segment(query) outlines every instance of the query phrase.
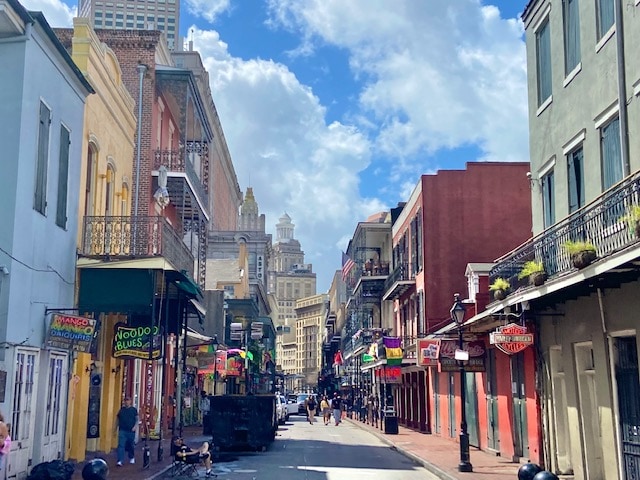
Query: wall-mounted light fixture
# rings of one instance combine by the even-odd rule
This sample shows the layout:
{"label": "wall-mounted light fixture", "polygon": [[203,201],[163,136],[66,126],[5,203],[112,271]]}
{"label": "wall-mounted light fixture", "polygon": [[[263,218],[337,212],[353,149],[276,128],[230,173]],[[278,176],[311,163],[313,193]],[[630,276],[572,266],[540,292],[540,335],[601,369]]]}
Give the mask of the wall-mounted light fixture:
{"label": "wall-mounted light fixture", "polygon": [[530,188],[533,189],[536,185],[540,185],[540,180],[539,178],[535,178],[533,177],[531,172],[530,171],[526,173],[526,175],[528,179],[530,184]]}
{"label": "wall-mounted light fixture", "polygon": [[111,372],[115,374],[118,374],[121,370],[121,366],[119,363],[116,367],[111,369]]}
{"label": "wall-mounted light fixture", "polygon": [[89,373],[94,371],[96,367],[96,365],[95,361],[92,361],[89,365],[85,367],[85,373]]}

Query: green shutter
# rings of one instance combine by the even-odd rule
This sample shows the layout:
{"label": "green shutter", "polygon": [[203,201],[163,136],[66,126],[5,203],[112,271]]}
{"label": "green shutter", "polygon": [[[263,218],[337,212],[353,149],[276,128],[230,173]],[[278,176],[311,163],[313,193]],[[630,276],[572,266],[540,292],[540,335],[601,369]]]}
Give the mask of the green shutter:
{"label": "green shutter", "polygon": [[60,133],[60,148],[59,161],[58,190],[56,216],[56,224],[62,228],[66,228],[67,216],[68,173],[69,167],[69,147],[70,143],[69,136],[69,131],[63,126],[61,126]]}

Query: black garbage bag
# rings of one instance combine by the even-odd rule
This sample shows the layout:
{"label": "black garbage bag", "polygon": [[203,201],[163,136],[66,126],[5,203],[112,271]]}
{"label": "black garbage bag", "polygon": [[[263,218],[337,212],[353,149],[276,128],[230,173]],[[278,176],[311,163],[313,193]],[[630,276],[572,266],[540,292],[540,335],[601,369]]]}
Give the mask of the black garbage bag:
{"label": "black garbage bag", "polygon": [[41,463],[33,467],[26,480],[70,480],[75,470],[75,463],[59,460],[53,460],[53,461]]}

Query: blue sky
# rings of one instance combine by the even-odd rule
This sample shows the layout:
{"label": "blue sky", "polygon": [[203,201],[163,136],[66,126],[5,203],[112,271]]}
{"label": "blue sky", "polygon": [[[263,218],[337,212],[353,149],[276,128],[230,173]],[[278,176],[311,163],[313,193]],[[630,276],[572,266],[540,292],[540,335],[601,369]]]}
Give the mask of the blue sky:
{"label": "blue sky", "polygon": [[[186,41],[192,39],[209,72],[212,92],[242,191],[251,185],[271,233],[283,211],[288,213],[296,226],[295,234],[318,275],[318,292],[326,292],[358,221],[407,199],[422,173],[434,173],[440,169],[461,169],[470,161],[528,161],[528,135],[525,49],[520,15],[527,0],[182,0],[180,30]],[[51,26],[70,26],[77,3],[59,0],[21,0],[28,9],[43,11]]]}

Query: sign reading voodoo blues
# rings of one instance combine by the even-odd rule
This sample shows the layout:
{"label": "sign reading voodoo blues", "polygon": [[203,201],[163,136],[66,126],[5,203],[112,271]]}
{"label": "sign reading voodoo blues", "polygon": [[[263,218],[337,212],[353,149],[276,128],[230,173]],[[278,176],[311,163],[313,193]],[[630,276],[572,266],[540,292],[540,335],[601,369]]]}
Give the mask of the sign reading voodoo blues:
{"label": "sign reading voodoo blues", "polygon": [[[139,358],[142,359],[156,359],[161,358],[161,354],[162,334],[161,329],[156,326],[140,326],[136,327],[126,325],[122,323],[117,323],[115,327],[112,351],[112,357],[116,358],[131,359]],[[151,336],[153,340],[151,352],[149,343]]]}

